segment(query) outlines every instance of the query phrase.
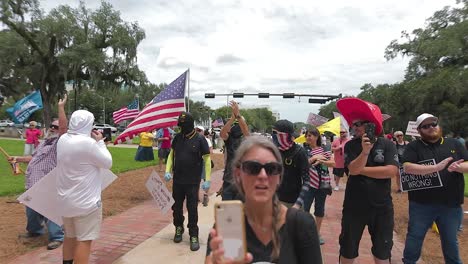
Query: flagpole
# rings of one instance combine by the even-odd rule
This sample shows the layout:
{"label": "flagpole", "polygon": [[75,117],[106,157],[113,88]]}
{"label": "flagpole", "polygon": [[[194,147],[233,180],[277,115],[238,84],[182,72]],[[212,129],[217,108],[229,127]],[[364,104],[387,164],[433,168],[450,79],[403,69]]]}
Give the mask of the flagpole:
{"label": "flagpole", "polygon": [[190,80],[189,82],[190,78],[190,69],[188,69],[187,72],[186,84],[187,90],[187,98],[188,96],[187,105],[187,112],[190,112]]}

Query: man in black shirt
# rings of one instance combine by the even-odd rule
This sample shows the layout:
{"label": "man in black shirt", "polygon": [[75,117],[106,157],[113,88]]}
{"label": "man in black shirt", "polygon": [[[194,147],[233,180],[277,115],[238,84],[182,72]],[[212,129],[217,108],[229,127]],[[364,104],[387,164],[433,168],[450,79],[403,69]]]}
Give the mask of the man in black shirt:
{"label": "man in black shirt", "polygon": [[[338,101],[336,105],[354,131],[354,138],[346,143],[344,150],[345,165],[349,170],[349,176],[343,206],[342,230],[339,239],[341,264],[353,263],[358,254],[360,240],[364,229],[367,224],[372,242],[372,252],[375,263],[389,263],[393,244],[393,218],[394,214],[391,193],[391,177],[396,175],[398,168],[398,160],[395,145],[389,140],[383,137],[376,137],[382,133],[382,116],[379,108],[375,105],[357,98],[346,98]],[[375,128],[376,142],[372,143],[366,133],[366,126],[370,123],[374,123]]]}
{"label": "man in black shirt", "polygon": [[235,152],[240,145],[244,137],[249,136],[248,127],[243,117],[241,116],[239,107],[236,101],[231,101],[230,104],[232,111],[231,118],[226,122],[225,126],[221,129],[220,133],[220,137],[224,140],[225,144],[226,157],[223,177],[222,196],[222,200],[233,200],[237,198],[237,192],[233,182],[232,171],[232,161],[234,157]]}
{"label": "man in black shirt", "polygon": [[173,211],[173,223],[176,228],[174,242],[178,243],[182,241],[182,235],[184,231],[183,225],[184,221],[183,208],[184,199],[187,198],[188,224],[190,239],[190,248],[193,252],[199,249],[198,210],[198,196],[201,178],[203,163],[206,165],[204,166],[206,179],[202,186],[203,191],[207,191],[210,187],[211,166],[210,151],[206,139],[194,130],[194,119],[190,113],[184,112],[179,115],[178,124],[182,131],[176,135],[173,140],[171,150],[167,160],[165,178],[166,182],[172,179],[171,170],[174,174],[172,193],[175,202],[172,207]]}
{"label": "man in black shirt", "polygon": [[[421,138],[408,144],[403,155],[403,166],[405,173],[424,175],[439,173],[443,186],[435,188],[413,190],[408,193],[409,203],[409,221],[403,257],[403,262],[408,264],[416,263],[420,256],[422,246],[426,232],[431,226],[434,221],[437,225],[440,236],[445,263],[462,263],[459,254],[457,235],[457,230],[461,222],[462,209],[461,205],[464,201],[464,182],[463,173],[468,171],[468,153],[462,144],[456,139],[442,137],[442,130],[439,125],[436,117],[430,114],[424,113],[417,118],[416,125]],[[433,160],[432,165],[422,164],[420,162]]]}

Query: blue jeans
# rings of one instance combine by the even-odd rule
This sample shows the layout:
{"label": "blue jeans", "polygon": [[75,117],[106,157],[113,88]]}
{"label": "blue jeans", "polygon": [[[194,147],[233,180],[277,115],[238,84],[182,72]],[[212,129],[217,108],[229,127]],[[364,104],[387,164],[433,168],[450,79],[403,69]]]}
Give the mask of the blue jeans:
{"label": "blue jeans", "polygon": [[46,224],[48,232],[48,241],[63,241],[64,237],[64,233],[62,228],[58,225],[48,219],[32,209],[26,206],[27,225],[26,229],[29,233],[38,234],[44,234],[45,232],[44,228],[42,224],[43,222]]}
{"label": "blue jeans", "polygon": [[[324,217],[325,207],[326,196],[327,196],[322,190],[313,188],[314,187],[310,187],[308,192],[305,195],[303,199],[303,208],[305,212],[309,212],[311,207],[312,203],[314,203],[314,215],[318,217]],[[315,199],[315,204],[314,202]]]}
{"label": "blue jeans", "polygon": [[420,257],[422,245],[427,231],[431,226],[433,222],[436,222],[439,231],[445,263],[450,264],[462,264],[459,254],[459,249],[457,237],[457,230],[460,225],[460,214],[462,214],[462,209],[460,206],[456,207],[448,207],[444,205],[423,204],[410,201],[409,206],[409,217],[408,230],[403,257],[403,262],[406,264],[414,264]]}

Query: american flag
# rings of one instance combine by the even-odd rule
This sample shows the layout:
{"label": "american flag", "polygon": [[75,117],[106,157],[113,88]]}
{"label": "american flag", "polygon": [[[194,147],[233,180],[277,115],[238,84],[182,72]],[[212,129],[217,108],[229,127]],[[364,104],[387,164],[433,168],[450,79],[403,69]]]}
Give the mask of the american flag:
{"label": "american flag", "polygon": [[122,107],[122,108],[114,112],[113,113],[113,119],[115,124],[117,124],[125,120],[133,119],[138,116],[139,112],[139,108],[138,99],[136,99],[126,107]]}
{"label": "american flag", "polygon": [[217,127],[224,126],[224,124],[222,118],[220,118],[216,119],[214,122],[213,120],[212,127]]}
{"label": "american flag", "polygon": [[391,118],[391,116],[387,114],[382,114],[382,121],[384,121],[390,118]]}
{"label": "american flag", "polygon": [[176,126],[178,117],[182,111],[186,111],[185,106],[185,99],[184,97],[188,70],[171,83],[162,91],[149,103],[144,108],[135,119],[127,127],[123,133],[118,136],[114,143],[115,144],[121,143],[132,138],[136,135],[142,132],[149,131],[163,127]]}

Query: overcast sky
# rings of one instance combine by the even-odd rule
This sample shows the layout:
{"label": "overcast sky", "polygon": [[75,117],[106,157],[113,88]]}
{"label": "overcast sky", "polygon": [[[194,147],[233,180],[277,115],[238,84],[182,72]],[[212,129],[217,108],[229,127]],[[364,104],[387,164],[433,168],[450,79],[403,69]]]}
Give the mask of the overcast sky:
{"label": "overcast sky", "polygon": [[[317,1],[303,0],[283,1],[247,0],[114,0],[110,2],[126,21],[137,21],[145,31],[146,37],[137,50],[139,66],[153,83],[169,83],[190,67],[190,96],[192,100],[203,101],[214,109],[226,104],[226,96],[213,99],[203,99],[206,92],[223,93],[242,92],[249,93],[268,92],[272,93],[329,94],[357,95],[361,86],[366,83],[378,84],[400,82],[409,59],[400,58],[387,62],[384,57],[385,48],[392,40],[400,37],[401,31],[424,27],[426,19],[445,6],[455,4],[455,0],[338,0]],[[309,112],[317,112],[320,105],[308,103],[308,98],[284,99],[280,98],[260,99],[252,97],[236,100],[241,103],[241,108],[256,105],[270,105],[273,110],[279,112],[281,117],[296,122],[305,122]],[[77,7],[79,1],[59,0],[41,1],[41,5],[46,11],[62,3]],[[87,1],[87,7],[94,9],[100,5],[99,1]]]}

